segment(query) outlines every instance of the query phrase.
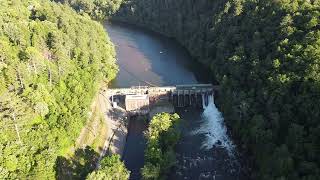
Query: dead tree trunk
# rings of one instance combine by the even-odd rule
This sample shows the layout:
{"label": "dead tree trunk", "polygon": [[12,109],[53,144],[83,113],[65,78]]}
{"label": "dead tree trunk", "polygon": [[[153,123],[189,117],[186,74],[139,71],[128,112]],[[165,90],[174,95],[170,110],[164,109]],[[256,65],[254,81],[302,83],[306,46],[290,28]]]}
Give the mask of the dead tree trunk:
{"label": "dead tree trunk", "polygon": [[19,131],[18,125],[17,125],[15,113],[14,114],[14,111],[12,115],[15,128],[16,134],[17,134],[19,143],[22,145],[22,143]]}

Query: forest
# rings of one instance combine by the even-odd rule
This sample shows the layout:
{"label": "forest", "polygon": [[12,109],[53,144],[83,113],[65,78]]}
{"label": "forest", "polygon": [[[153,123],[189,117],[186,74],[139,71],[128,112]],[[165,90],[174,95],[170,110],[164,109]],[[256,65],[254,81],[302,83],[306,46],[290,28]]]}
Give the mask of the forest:
{"label": "forest", "polygon": [[275,1],[263,0],[125,0],[113,20],[131,23],[148,28],[174,38],[187,48],[193,57],[210,68],[215,79],[221,86],[217,102],[234,139],[237,141],[238,147],[249,158],[249,166],[253,168],[252,179],[268,180],[272,179],[283,180],[315,180],[320,178],[320,73],[320,0],[281,0]]}
{"label": "forest", "polygon": [[92,19],[99,20],[104,20],[112,17],[119,9],[123,1],[121,0],[50,0],[60,3],[65,4],[73,8],[77,12],[82,15],[86,15],[85,14],[89,15]]}
{"label": "forest", "polygon": [[79,15],[67,5],[58,4],[47,0],[16,0],[12,1],[0,0],[0,137],[0,179],[54,179],[59,177],[57,173],[59,158],[66,156],[89,116],[89,107],[101,83],[108,82],[115,77],[118,69],[115,63],[115,51],[101,24],[92,20],[88,15]]}
{"label": "forest", "polygon": [[[121,21],[138,25],[174,38],[188,50],[193,57],[210,68],[214,79],[221,87],[217,102],[232,136],[236,140],[238,147],[246,156],[252,169],[252,179],[270,180],[317,180],[320,176],[320,18],[320,0],[314,0],[177,0],[30,0],[26,2],[21,0],[9,1],[0,0],[0,143],[0,177],[11,178],[55,178],[56,157],[65,155],[88,117],[88,108],[101,81],[107,82],[114,78],[117,71],[114,49],[100,24],[89,19],[103,19],[110,18],[115,21]],[[90,173],[88,177],[105,176],[99,172],[112,172],[109,161],[117,161],[117,156],[103,161],[101,169]],[[120,168],[123,176],[127,178],[127,171]],[[118,167],[123,167],[119,161]]]}

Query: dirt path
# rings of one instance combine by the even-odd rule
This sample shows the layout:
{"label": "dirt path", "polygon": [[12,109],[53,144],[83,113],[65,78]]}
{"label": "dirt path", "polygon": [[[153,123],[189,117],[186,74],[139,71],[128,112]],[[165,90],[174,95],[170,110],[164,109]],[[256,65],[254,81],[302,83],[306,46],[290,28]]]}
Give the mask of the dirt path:
{"label": "dirt path", "polygon": [[104,135],[98,133],[103,133],[100,126],[104,125],[105,124],[101,124],[101,119],[100,110],[98,106],[97,105],[98,101],[98,97],[96,97],[95,100],[90,107],[89,117],[85,125],[81,130],[81,131],[75,143],[74,147],[72,147],[71,152],[72,153],[77,149],[81,148],[85,148],[87,146],[91,146],[94,142],[95,140],[101,136],[103,137]]}

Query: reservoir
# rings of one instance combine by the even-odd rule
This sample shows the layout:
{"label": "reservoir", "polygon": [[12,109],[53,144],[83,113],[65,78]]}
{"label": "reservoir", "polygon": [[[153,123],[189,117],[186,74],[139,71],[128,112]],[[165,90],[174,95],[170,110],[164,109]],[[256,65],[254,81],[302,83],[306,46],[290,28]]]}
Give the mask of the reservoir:
{"label": "reservoir", "polygon": [[[112,87],[149,86],[161,86],[183,84],[208,83],[210,80],[210,75],[207,69],[195,62],[189,54],[183,47],[173,40],[156,33],[130,25],[117,23],[105,23],[104,25],[112,41],[116,47],[117,55],[117,62],[119,66],[119,73],[117,77],[112,83]],[[202,109],[187,108],[175,109],[182,119],[182,123],[181,127],[182,133],[181,139],[176,149],[177,155],[177,167],[173,168],[168,175],[168,179],[201,179],[230,180],[245,179],[241,170],[241,165],[237,157],[236,147],[228,136],[227,131],[221,114],[216,107],[214,103],[214,97],[212,97],[209,105]],[[131,119],[129,125],[128,134],[123,157],[126,166],[131,172],[131,179],[141,179],[140,168],[143,167],[145,142],[143,134],[148,125],[142,120],[138,119]]]}

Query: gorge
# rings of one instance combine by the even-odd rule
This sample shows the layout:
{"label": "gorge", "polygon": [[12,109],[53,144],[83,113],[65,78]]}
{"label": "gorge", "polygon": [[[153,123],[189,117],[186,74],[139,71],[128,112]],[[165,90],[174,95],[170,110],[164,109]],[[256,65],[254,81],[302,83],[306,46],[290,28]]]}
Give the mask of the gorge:
{"label": "gorge", "polygon": [[[97,169],[95,163],[107,132],[103,117],[97,106],[96,97],[101,86],[126,87],[133,85],[167,85],[210,82],[219,85],[220,90],[203,110],[176,108],[181,117],[181,138],[173,143],[177,154],[178,165],[165,172],[169,178],[213,178],[232,179],[317,180],[320,176],[320,123],[320,60],[320,1],[316,0],[105,0],[14,0],[0,1],[0,136],[0,177],[10,179],[85,179],[108,178],[120,175],[118,179],[126,179],[130,176],[119,156],[107,156],[101,160],[101,167]],[[144,144],[132,143],[132,147],[139,146],[136,152],[139,156],[138,169],[134,169],[135,163],[128,164],[130,158],[123,160],[136,175],[142,165]],[[139,125],[138,121],[132,126],[137,128],[133,139],[144,141],[142,131],[147,128]],[[164,143],[158,135],[153,147],[166,151],[165,147],[157,147]],[[177,120],[176,116],[163,115],[166,123]],[[173,157],[172,145],[167,158]],[[237,152],[247,161],[243,164]],[[249,173],[249,177],[243,177],[243,170]],[[158,171],[149,171],[150,175],[157,175]],[[156,116],[155,125],[158,121],[163,116]],[[150,135],[147,143],[153,143]],[[244,164],[249,169],[242,169]],[[162,169],[156,166],[154,170]]]}

